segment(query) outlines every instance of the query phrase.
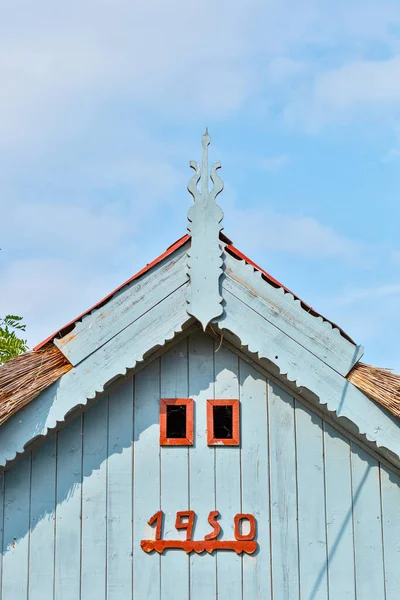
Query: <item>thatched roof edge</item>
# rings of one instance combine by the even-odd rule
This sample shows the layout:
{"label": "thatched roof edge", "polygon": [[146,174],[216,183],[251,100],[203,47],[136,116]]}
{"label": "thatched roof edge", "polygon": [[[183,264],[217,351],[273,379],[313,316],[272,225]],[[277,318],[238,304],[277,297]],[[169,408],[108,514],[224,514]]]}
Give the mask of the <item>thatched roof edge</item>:
{"label": "thatched roof edge", "polygon": [[379,368],[358,361],[346,378],[371,399],[385,408],[394,415],[400,418],[400,375],[393,373],[391,369]]}
{"label": "thatched roof edge", "polygon": [[[51,342],[40,350],[27,352],[9,361],[4,365],[0,367],[0,426],[52,384],[73,367],[58,348]],[[400,418],[400,375],[394,373],[389,369],[375,367],[358,361],[346,378],[372,400],[382,406],[395,416]]]}
{"label": "thatched roof edge", "polygon": [[11,417],[72,368],[72,366],[62,353],[52,342],[38,351],[28,351],[0,366],[0,426]]}

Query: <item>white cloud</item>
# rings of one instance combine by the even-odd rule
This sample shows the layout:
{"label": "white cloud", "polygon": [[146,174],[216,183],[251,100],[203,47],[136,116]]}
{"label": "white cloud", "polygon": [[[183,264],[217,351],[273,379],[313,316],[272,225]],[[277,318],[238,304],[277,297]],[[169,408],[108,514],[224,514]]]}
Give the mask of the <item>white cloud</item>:
{"label": "white cloud", "polygon": [[241,209],[231,206],[226,211],[226,231],[240,247],[240,240],[245,240],[249,252],[272,251],[281,253],[298,255],[319,260],[327,258],[336,258],[349,263],[363,263],[363,255],[366,249],[362,243],[348,238],[337,232],[333,228],[319,222],[315,217],[299,214],[280,213],[270,208],[260,209],[245,208]]}
{"label": "white cloud", "polygon": [[382,367],[393,368],[395,372],[400,373],[400,357],[398,350],[397,340],[400,334],[400,322],[398,318],[398,310],[400,298],[400,287],[397,283],[383,284],[377,282],[376,286],[366,287],[351,287],[345,286],[343,290],[338,289],[337,285],[331,290],[321,290],[322,294],[319,299],[319,305],[323,306],[324,314],[329,314],[330,318],[341,326],[356,342],[365,345],[365,352],[364,361]]}
{"label": "white cloud", "polygon": [[[207,0],[200,3],[157,0],[113,0],[80,2],[76,0],[57,6],[47,0],[34,3],[21,0],[3,9],[0,30],[0,147],[16,150],[30,145],[39,146],[50,136],[73,138],[83,125],[113,103],[118,112],[123,98],[125,104],[150,109],[176,123],[207,118],[225,119],[256,98],[265,106],[273,97],[273,85],[318,72],[322,75],[315,80],[313,95],[325,112],[333,105],[358,102],[365,95],[397,95],[397,83],[389,81],[391,72],[396,70],[389,60],[386,71],[380,75],[382,65],[349,64],[356,50],[362,55],[372,43],[394,49],[396,40],[395,29],[400,23],[400,7],[390,0],[354,0],[350,3],[340,0],[334,4],[329,0],[269,0],[249,0],[245,3]],[[326,64],[337,64],[338,54],[343,68],[325,74]],[[289,86],[288,95],[278,99],[286,103],[296,96],[298,89]],[[336,89],[342,83],[350,86],[344,99]],[[379,77],[379,84],[372,93],[369,84],[371,78]],[[361,86],[355,83],[360,72]]]}
{"label": "white cloud", "polygon": [[365,288],[360,288],[349,290],[345,292],[335,300],[335,304],[339,306],[350,304],[352,304],[371,299],[380,299],[391,296],[392,297],[400,297],[400,283],[390,283],[392,284],[377,285],[373,287]]}
{"label": "white cloud", "polygon": [[[75,261],[47,258],[45,259],[24,259],[15,261],[5,270],[1,274],[1,280],[0,315],[11,313],[22,315],[27,326],[28,341],[31,347],[35,345],[92,305],[113,288],[104,279],[106,273],[101,273],[93,268],[89,271],[85,270],[84,265],[77,265]],[[108,276],[112,280],[112,273]]]}
{"label": "white cloud", "polygon": [[[56,257],[22,258],[14,260],[0,268],[0,316],[11,313],[22,315],[27,326],[28,344],[32,347],[98,302],[139,270],[148,262],[156,257],[157,253],[165,248],[152,239],[154,248],[147,246],[125,246],[117,243],[112,250],[103,248],[100,239],[97,248],[97,255],[81,253],[79,261],[76,256],[62,258]],[[106,256],[107,252],[113,254],[110,258]]]}
{"label": "white cloud", "polygon": [[268,171],[276,171],[280,169],[285,166],[289,165],[291,162],[291,158],[285,154],[280,155],[265,157],[259,160],[258,163],[261,169]]}
{"label": "white cloud", "polygon": [[279,57],[279,56],[272,59],[267,68],[267,72],[269,81],[275,84],[282,84],[288,81],[292,81],[298,77],[302,77],[308,73],[311,66],[304,61],[296,60],[285,56]]}
{"label": "white cloud", "polygon": [[400,100],[400,55],[387,60],[375,61],[358,61],[347,64],[340,68],[323,74],[317,79],[314,89],[314,96],[316,104],[327,110],[351,110],[377,103],[390,105]]}
{"label": "white cloud", "polygon": [[326,124],[340,120],[367,118],[383,123],[395,125],[399,115],[400,91],[400,54],[386,60],[361,60],[350,62],[345,62],[341,67],[325,70],[321,70],[301,84],[292,98],[288,102],[285,109],[285,118],[292,124],[301,124],[314,128],[320,128]]}
{"label": "white cloud", "polygon": [[[184,196],[188,174],[178,169],[194,156],[187,148],[181,152],[183,126],[225,121],[241,110],[243,118],[265,120],[267,114],[280,115],[284,106],[298,126],[307,120],[322,125],[358,113],[359,108],[379,107],[378,123],[397,107],[400,85],[394,80],[400,59],[371,60],[375,46],[385,55],[398,56],[396,28],[400,23],[400,6],[391,0],[337,0],[275,0],[185,2],[181,0],[97,0],[61,2],[17,0],[3,7],[0,25],[0,90],[1,212],[14,227],[1,229],[0,311],[20,312],[29,322],[30,341],[34,343],[96,301],[185,231],[185,212],[176,200]],[[361,262],[369,250],[360,242],[350,239],[311,216],[230,206],[226,212],[226,232],[252,252],[260,249],[319,259],[338,259],[339,263]],[[265,156],[263,168],[273,170],[289,164],[289,156]]]}
{"label": "white cloud", "polygon": [[2,85],[0,96],[0,139],[3,146],[17,147],[28,140],[32,142],[58,127],[69,133],[104,103],[122,96],[128,101],[140,103],[179,119],[197,119],[202,113],[224,116],[241,105],[253,90],[253,72],[246,58],[250,50],[250,29],[247,17],[253,6],[260,8],[261,0],[254,0],[246,5],[207,1],[199,4],[176,0],[166,3],[161,0],[130,2],[123,0],[83,3],[73,0],[63,7],[59,6],[55,12],[50,2],[41,2],[45,14],[32,12],[31,3],[18,2],[18,27],[7,28],[7,15],[11,22],[16,16],[11,9],[3,15],[0,27],[0,78]]}

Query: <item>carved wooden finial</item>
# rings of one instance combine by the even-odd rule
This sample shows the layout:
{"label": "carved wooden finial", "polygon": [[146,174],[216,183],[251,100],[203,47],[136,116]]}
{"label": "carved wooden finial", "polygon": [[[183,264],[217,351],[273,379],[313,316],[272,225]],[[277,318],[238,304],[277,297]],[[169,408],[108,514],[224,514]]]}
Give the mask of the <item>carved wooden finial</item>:
{"label": "carved wooden finial", "polygon": [[[222,166],[219,162],[211,166],[210,177],[213,183],[213,189],[209,192],[208,153],[208,147],[210,143],[208,127],[202,137],[202,165],[201,170],[196,161],[190,161],[190,167],[194,169],[195,173],[189,181],[188,189],[194,200],[194,205],[189,209],[188,216],[189,224],[188,229],[191,234],[191,247],[188,253],[188,273],[190,281],[190,287],[188,301],[188,313],[198,319],[205,330],[210,321],[220,316],[223,312],[222,299],[219,289],[219,280],[222,274],[222,248],[220,244],[219,235],[222,229],[221,222],[223,218],[223,213],[221,209],[216,203],[216,198],[223,188],[223,182],[216,171]],[[201,178],[201,192],[199,191],[197,185]]]}

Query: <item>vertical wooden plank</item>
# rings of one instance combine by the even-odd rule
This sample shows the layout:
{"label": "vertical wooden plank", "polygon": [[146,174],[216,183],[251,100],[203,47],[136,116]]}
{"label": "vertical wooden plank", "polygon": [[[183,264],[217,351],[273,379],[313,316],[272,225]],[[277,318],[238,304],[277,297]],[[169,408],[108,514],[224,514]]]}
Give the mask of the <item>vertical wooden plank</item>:
{"label": "vertical wooden plank", "polygon": [[56,468],[56,435],[46,438],[42,443],[32,454],[31,497],[30,531],[30,549],[29,556],[30,562],[29,569],[30,573],[29,582],[29,600],[53,600],[54,586],[54,548],[55,514]]}
{"label": "vertical wooden plank", "polygon": [[30,491],[31,455],[27,455],[14,465],[5,475],[4,538],[3,546],[4,550],[3,563],[2,600],[17,600],[27,598],[29,573],[28,572],[29,530]]}
{"label": "vertical wooden plank", "polygon": [[133,378],[130,377],[113,386],[109,394],[108,484],[107,529],[107,600],[128,600],[132,598],[132,554],[133,550],[132,529],[133,508],[132,473],[133,415]]}
{"label": "vertical wooden plank", "polygon": [[[195,511],[197,518],[195,529],[195,539],[201,540],[209,533],[211,528],[207,520],[210,512],[215,509],[215,480],[214,471],[215,449],[207,446],[207,426],[206,411],[207,399],[212,399],[214,389],[213,340],[206,334],[199,331],[189,337],[189,397],[195,401],[195,437],[194,446],[189,450],[190,488],[190,508]],[[207,553],[203,555],[191,554],[190,559],[190,600],[216,600],[216,552],[212,555]]]}
{"label": "vertical wooden plank", "polygon": [[241,425],[241,441],[242,445],[241,460],[242,484],[242,512],[253,514],[257,520],[257,537],[259,549],[255,555],[243,555],[243,600],[268,600],[271,596],[270,541],[268,452],[267,384],[267,380],[250,365],[240,359],[239,367],[240,375]]}
{"label": "vertical wooden plank", "polygon": [[5,476],[3,471],[0,474],[0,550],[1,554],[0,559],[0,599],[2,595],[2,587],[3,565],[3,552],[4,530],[4,490]]}
{"label": "vertical wooden plank", "polygon": [[357,445],[352,442],[351,447],[353,500],[356,588],[356,596],[358,600],[384,600],[385,596],[381,514],[380,495],[379,466],[377,461]]}
{"label": "vertical wooden plank", "polygon": [[300,597],[309,598],[313,600],[328,600],[326,528],[324,464],[322,419],[295,400],[296,453],[297,461],[298,507],[299,557],[300,581]]}
{"label": "vertical wooden plank", "polygon": [[345,600],[355,600],[355,580],[353,534],[351,469],[349,441],[328,424],[324,422],[325,470],[326,492],[326,511],[328,555],[328,578],[330,599],[339,598]]}
{"label": "vertical wooden plank", "polygon": [[55,600],[77,600],[80,596],[81,550],[81,495],[83,418],[82,415],[58,433],[57,460],[56,509],[55,571]]}
{"label": "vertical wooden plank", "polygon": [[82,551],[81,574],[81,600],[101,600],[105,598],[106,566],[107,545],[106,540],[107,534],[106,530],[107,510],[106,496],[107,484],[107,460],[108,450],[107,445],[108,423],[108,394],[103,394],[84,416],[82,496]]}
{"label": "vertical wooden plank", "polygon": [[274,383],[270,383],[268,394],[270,425],[269,439],[270,443],[270,483],[271,505],[271,540],[272,552],[271,563],[273,576],[272,581],[273,596],[274,600],[290,600],[298,598],[299,592],[298,549],[297,510],[295,429],[294,420],[294,401],[292,397]]}
{"label": "vertical wooden plank", "polygon": [[160,557],[157,553],[147,554],[140,548],[140,540],[145,539],[154,539],[154,529],[147,524],[150,517],[160,509],[160,460],[159,427],[160,383],[160,361],[157,360],[135,375],[134,430],[134,524],[133,528],[134,542],[134,555],[133,594],[134,599],[148,598],[152,600],[158,600],[160,596]]}
{"label": "vertical wooden plank", "polygon": [[[240,447],[228,446],[217,446],[215,450],[216,478],[216,509],[220,511],[224,539],[234,539],[234,516],[241,511],[241,478]],[[220,552],[217,557],[217,591],[219,600],[242,600],[242,557],[232,552]],[[238,357],[223,345],[214,355],[215,367],[215,399],[232,399],[239,398]]]}
{"label": "vertical wooden plank", "polygon": [[385,563],[386,595],[386,600],[398,600],[400,597],[400,477],[387,469],[381,466],[381,482],[382,504],[383,528],[384,551]]}
{"label": "vertical wooden plank", "polygon": [[[186,531],[177,531],[175,527],[176,512],[189,510],[189,487],[188,474],[189,470],[188,455],[188,448],[184,446],[163,446],[161,450],[161,507],[165,516],[165,539],[185,539]],[[188,342],[186,338],[161,357],[161,398],[188,398],[188,357],[187,352]],[[189,596],[189,557],[182,551],[168,550],[161,560],[161,600],[187,600]],[[196,535],[195,527],[192,534]]]}

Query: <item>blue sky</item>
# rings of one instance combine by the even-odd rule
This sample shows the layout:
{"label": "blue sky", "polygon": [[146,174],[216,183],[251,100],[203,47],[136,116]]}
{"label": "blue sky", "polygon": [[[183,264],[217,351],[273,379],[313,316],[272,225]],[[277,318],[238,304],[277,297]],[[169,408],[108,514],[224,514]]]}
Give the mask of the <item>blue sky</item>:
{"label": "blue sky", "polygon": [[366,350],[365,361],[400,371],[400,31],[400,3],[387,0],[257,0],[190,3],[182,0],[83,0],[63,2],[0,1],[0,315],[10,312],[25,316],[29,341],[32,346],[108,293],[186,232],[186,214],[192,200],[185,188],[190,175],[188,160],[201,158],[200,136],[208,125],[212,139],[211,159],[222,160],[225,189],[218,200],[225,213],[225,232],[239,248],[324,315],[341,325]]}

